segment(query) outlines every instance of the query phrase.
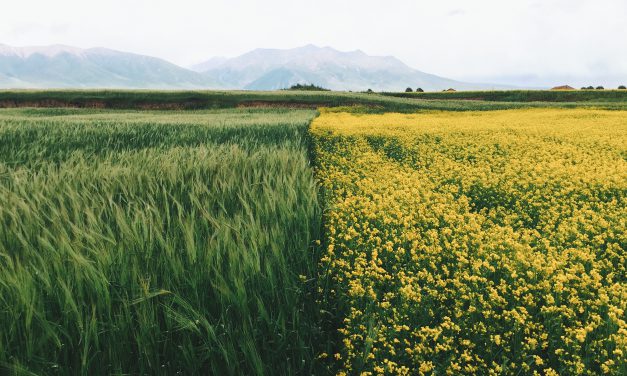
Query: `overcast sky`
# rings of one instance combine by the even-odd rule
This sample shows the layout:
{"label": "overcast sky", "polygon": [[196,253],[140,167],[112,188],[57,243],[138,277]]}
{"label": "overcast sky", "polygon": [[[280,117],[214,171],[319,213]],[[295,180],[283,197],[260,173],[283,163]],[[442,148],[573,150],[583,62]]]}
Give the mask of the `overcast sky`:
{"label": "overcast sky", "polygon": [[528,85],[546,85],[568,83],[572,85],[602,84],[612,86],[627,82],[627,0],[370,0],[270,0],[260,1],[238,0],[111,0],[103,1],[81,0],[3,0],[0,12],[0,43],[16,46],[62,44],[84,47],[98,46],[157,56],[185,66],[216,56],[236,56],[255,48],[291,48],[311,43],[343,50],[360,49],[371,55],[393,55],[416,69],[461,80]]}

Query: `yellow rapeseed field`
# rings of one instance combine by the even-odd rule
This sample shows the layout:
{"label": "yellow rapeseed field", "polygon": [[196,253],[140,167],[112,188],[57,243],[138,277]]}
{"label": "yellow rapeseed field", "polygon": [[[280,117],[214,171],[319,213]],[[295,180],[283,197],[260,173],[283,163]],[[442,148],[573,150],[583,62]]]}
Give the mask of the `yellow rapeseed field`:
{"label": "yellow rapeseed field", "polygon": [[337,351],[319,357],[331,359],[340,374],[541,374],[627,374],[627,284],[626,280],[627,216],[627,112],[584,109],[534,109],[485,112],[438,112],[415,114],[364,115],[324,111],[312,124],[317,172],[328,203],[325,220],[326,241],[322,264],[331,300],[341,316]]}

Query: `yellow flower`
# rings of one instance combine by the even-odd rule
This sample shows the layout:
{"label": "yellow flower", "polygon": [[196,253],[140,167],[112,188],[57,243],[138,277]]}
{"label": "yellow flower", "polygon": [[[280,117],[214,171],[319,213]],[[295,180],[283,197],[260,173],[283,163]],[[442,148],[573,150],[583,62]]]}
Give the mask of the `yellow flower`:
{"label": "yellow flower", "polygon": [[[324,110],[311,124],[318,178],[328,200],[325,225],[327,250],[320,261],[324,276],[345,317],[339,317],[342,372],[358,368],[364,372],[461,374],[557,374],[555,370],[545,367],[550,357],[564,374],[618,371],[614,359],[623,360],[627,341],[625,267],[627,262],[621,236],[625,221],[622,205],[627,187],[627,111],[536,109],[478,112],[425,112],[414,114],[361,115]],[[581,346],[590,337],[592,346]],[[365,360],[362,352],[371,349]]]}

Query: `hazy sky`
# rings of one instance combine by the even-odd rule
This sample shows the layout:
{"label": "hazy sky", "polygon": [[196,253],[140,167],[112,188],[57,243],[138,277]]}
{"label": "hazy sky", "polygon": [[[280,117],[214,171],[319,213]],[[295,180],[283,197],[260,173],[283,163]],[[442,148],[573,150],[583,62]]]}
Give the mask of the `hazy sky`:
{"label": "hazy sky", "polygon": [[268,0],[264,1],[126,0],[93,1],[89,0],[2,0],[0,15],[0,42],[14,46],[60,44],[88,47],[100,46],[161,57],[181,65],[190,65],[214,56],[235,56],[255,48],[291,48],[311,43],[343,50],[360,49],[371,55],[394,55],[418,70],[463,80],[532,85],[569,83],[573,85],[603,84],[611,87],[627,81],[627,0],[377,0]]}

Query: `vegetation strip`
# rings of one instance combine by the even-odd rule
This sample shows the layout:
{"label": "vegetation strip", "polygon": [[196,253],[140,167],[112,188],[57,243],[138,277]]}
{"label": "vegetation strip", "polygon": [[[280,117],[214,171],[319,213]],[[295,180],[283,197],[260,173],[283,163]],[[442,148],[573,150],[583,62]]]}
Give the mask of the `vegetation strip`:
{"label": "vegetation strip", "polygon": [[627,101],[627,90],[623,89],[616,90],[506,90],[484,91],[430,92],[383,93],[383,95],[392,96],[402,98],[425,99],[465,100],[503,102],[623,102]]}
{"label": "vegetation strip", "polygon": [[481,110],[497,110],[536,107],[591,107],[627,110],[627,91],[576,91],[572,92],[528,91],[425,93],[363,93],[298,90],[291,90],[271,92],[249,91],[186,91],[108,90],[0,90],[0,108],[25,107],[50,107],[162,110],[219,109],[242,107],[265,107],[312,108],[320,106],[329,107],[349,106],[360,112],[415,112],[421,110],[445,110],[458,111]]}

